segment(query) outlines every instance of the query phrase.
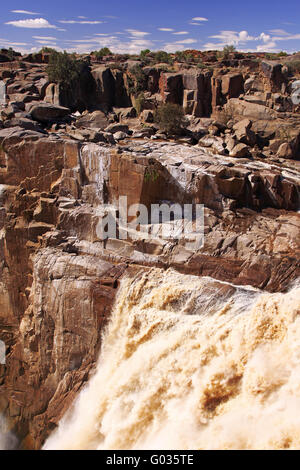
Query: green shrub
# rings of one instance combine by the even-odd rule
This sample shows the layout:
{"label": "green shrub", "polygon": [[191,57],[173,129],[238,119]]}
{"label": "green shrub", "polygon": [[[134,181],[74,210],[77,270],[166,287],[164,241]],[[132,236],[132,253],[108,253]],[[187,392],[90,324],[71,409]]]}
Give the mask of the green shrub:
{"label": "green shrub", "polygon": [[62,88],[69,88],[72,83],[80,78],[81,73],[86,66],[86,62],[81,60],[77,60],[75,54],[68,54],[65,50],[63,53],[55,51],[50,56],[49,63],[47,67],[47,71],[50,83],[51,82],[60,84]]}
{"label": "green shrub", "polygon": [[137,113],[139,116],[144,109],[145,103],[145,97],[143,92],[141,92],[138,96],[135,101],[135,108],[137,112]]}
{"label": "green shrub", "polygon": [[160,129],[168,134],[178,134],[184,128],[186,124],[186,120],[183,109],[182,107],[176,104],[171,103],[167,103],[160,106],[156,111],[154,115],[154,120],[158,125]]}
{"label": "green shrub", "polygon": [[7,50],[7,53],[6,53],[8,57],[11,60],[9,61],[13,61],[16,53],[15,52],[11,47]]}
{"label": "green shrub", "polygon": [[129,69],[128,86],[129,84],[129,93],[135,95],[133,96],[137,96],[141,93],[147,89],[147,77],[141,66],[137,65],[136,65]]}
{"label": "green shrub", "polygon": [[284,57],[288,56],[287,52],[283,51],[281,51],[278,53],[278,57]]}
{"label": "green shrub", "polygon": [[278,54],[276,53],[266,53],[265,55],[266,59],[271,60],[276,60],[278,58]]}
{"label": "green shrub", "polygon": [[148,182],[155,182],[159,177],[159,172],[155,169],[147,167],[144,176],[145,181]]}
{"label": "green shrub", "polygon": [[172,65],[174,61],[172,56],[166,52],[164,51],[159,51],[154,53],[154,59],[156,63],[167,63],[171,65]]}
{"label": "green shrub", "polygon": [[145,57],[151,52],[149,49],[144,49],[146,50],[142,50],[140,53],[140,56],[144,58]]}
{"label": "green shrub", "polygon": [[53,48],[47,47],[43,47],[39,52],[40,54],[45,53],[51,54],[56,52],[57,51]]}
{"label": "green shrub", "polygon": [[195,62],[196,61],[194,55],[186,51],[177,51],[175,54],[175,60],[182,62],[187,63]]}
{"label": "green shrub", "polygon": [[112,55],[112,53],[108,47],[104,47],[104,48],[99,49],[101,50],[91,52],[95,57],[100,59],[104,57],[105,56]]}
{"label": "green shrub", "polygon": [[224,59],[227,59],[231,53],[236,52],[236,48],[232,45],[226,45],[225,47],[224,45],[223,52],[222,50],[221,54]]}

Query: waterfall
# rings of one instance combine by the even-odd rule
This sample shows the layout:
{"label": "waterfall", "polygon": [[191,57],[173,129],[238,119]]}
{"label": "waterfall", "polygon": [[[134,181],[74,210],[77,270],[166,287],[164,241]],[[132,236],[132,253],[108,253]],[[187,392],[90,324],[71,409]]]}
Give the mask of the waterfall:
{"label": "waterfall", "polygon": [[300,449],[300,287],[295,285],[288,293],[268,294],[249,287],[237,287],[208,278],[182,275],[172,270],[152,269],[134,277],[123,279],[109,325],[103,335],[103,345],[95,373],[57,429],[46,442],[44,449],[155,449],[159,450],[182,449],[188,450],[205,449]]}
{"label": "waterfall", "polygon": [[0,450],[11,450],[15,448],[17,444],[17,440],[15,436],[7,429],[7,426],[4,418],[0,415]]}

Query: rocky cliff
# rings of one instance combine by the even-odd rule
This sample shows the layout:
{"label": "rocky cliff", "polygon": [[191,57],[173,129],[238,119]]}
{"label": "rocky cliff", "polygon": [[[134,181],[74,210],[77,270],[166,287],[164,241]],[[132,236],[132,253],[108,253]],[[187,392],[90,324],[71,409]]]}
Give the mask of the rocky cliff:
{"label": "rocky cliff", "polygon": [[[99,353],[103,328],[108,320],[121,277],[155,266],[164,269],[173,268],[183,274],[207,276],[236,285],[249,285],[271,292],[286,291],[299,276],[300,228],[299,203],[299,114],[289,106],[288,84],[281,68],[266,64],[257,75],[249,78],[240,73],[212,76],[210,71],[158,72],[151,68],[146,71],[149,109],[154,99],[181,104],[187,112],[189,123],[185,136],[167,140],[152,123],[142,124],[134,110],[126,74],[98,65],[90,72],[94,78],[91,87],[97,109],[71,115],[69,98],[61,96],[57,85],[48,83],[42,66],[5,72],[9,103],[2,111],[0,142],[0,338],[6,345],[6,365],[0,366],[0,412],[4,412],[24,448],[39,448],[58,422],[92,372]],[[128,205],[141,203],[147,206],[163,203],[204,204],[204,245],[195,250],[174,239],[162,240],[159,236],[146,239],[141,232],[128,231],[126,239],[101,239],[98,228],[110,209],[102,204],[115,204],[120,196],[128,196]],[[220,121],[221,113],[230,114],[226,124]],[[83,103],[80,91],[72,91]]]}

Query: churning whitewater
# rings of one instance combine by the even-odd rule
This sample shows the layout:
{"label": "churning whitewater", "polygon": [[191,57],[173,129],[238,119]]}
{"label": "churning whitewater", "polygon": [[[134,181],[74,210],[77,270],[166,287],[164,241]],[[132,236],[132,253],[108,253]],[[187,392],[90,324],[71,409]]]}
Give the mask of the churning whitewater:
{"label": "churning whitewater", "polygon": [[58,428],[45,444],[44,449],[269,449],[300,448],[300,287],[295,287],[286,294],[274,294],[262,293],[252,288],[239,288],[207,278],[181,275],[172,270],[152,269],[143,274],[123,280],[111,319],[103,338],[103,345],[96,372]]}
{"label": "churning whitewater", "polygon": [[0,450],[11,450],[15,448],[17,444],[17,440],[15,436],[9,431],[6,423],[4,418],[0,415]]}

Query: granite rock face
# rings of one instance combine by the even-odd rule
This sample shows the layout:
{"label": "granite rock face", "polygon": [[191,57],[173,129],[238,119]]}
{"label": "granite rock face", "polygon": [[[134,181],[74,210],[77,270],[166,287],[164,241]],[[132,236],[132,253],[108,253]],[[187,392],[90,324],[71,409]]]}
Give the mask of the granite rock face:
{"label": "granite rock face", "polygon": [[[4,413],[24,448],[40,448],[92,373],[100,350],[103,327],[109,319],[121,278],[154,267],[173,268],[184,274],[207,276],[236,285],[249,285],[272,292],[287,290],[300,275],[299,152],[300,146],[299,117],[296,112],[284,112],[288,103],[287,80],[282,68],[269,64],[245,63],[246,70],[233,70],[230,59],[221,74],[209,70],[187,69],[170,72],[158,67],[145,67],[144,109],[139,117],[132,106],[134,99],[127,70],[97,64],[91,67],[89,98],[80,83],[66,97],[57,85],[48,83],[42,63],[25,70],[1,72],[8,90],[9,104],[1,110],[0,133],[0,339],[6,343],[6,365],[0,365],[0,413]],[[143,204],[150,210],[152,204],[204,204],[204,244],[195,248],[175,237],[162,237],[164,222],[144,224],[144,229],[152,232],[150,238],[132,226],[123,226],[116,210],[120,196],[126,196],[128,206]],[[169,139],[152,123],[155,107],[164,102],[176,103],[184,107],[188,122],[186,134],[178,140]],[[116,225],[116,234],[105,240],[100,229],[107,217],[112,217]],[[218,60],[211,54],[211,64]],[[116,235],[121,229],[124,237]]]}

